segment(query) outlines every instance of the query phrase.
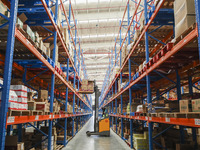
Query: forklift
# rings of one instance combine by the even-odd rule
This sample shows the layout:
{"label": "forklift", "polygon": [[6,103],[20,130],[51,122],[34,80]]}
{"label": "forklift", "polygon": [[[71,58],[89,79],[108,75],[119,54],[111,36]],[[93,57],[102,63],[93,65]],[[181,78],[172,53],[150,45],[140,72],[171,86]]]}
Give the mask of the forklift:
{"label": "forklift", "polygon": [[98,108],[99,110],[98,101],[100,93],[98,89],[98,87],[95,82],[94,80],[94,84],[95,100],[95,106],[94,111],[95,109],[94,124],[94,131],[88,131],[86,132],[87,136],[96,135],[104,136],[108,136],[109,138],[110,134],[110,122],[108,114],[106,108],[102,108],[103,113],[102,114],[102,118],[99,119]]}

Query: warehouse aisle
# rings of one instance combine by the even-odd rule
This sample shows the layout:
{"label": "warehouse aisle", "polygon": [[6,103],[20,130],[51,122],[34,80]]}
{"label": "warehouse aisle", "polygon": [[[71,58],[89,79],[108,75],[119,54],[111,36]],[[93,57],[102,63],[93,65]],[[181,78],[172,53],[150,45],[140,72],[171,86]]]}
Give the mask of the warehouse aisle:
{"label": "warehouse aisle", "polygon": [[103,137],[95,136],[87,137],[86,135],[86,131],[93,131],[93,126],[94,122],[93,121],[94,117],[92,117],[88,122],[80,131],[68,144],[65,148],[61,149],[64,150],[101,150],[131,150],[129,146],[123,141],[122,141],[120,137],[118,136],[111,130],[111,136],[109,137]]}

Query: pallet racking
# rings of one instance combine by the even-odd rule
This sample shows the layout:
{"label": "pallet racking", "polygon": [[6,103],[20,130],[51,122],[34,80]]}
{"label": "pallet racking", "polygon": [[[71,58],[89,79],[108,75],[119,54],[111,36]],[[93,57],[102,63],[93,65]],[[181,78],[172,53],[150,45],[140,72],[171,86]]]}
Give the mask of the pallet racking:
{"label": "pallet racking", "polygon": [[[184,135],[183,130],[186,127],[193,127],[193,139],[197,144],[196,127],[200,127],[199,121],[199,116],[190,118],[184,117],[177,118],[169,113],[158,116],[151,113],[152,109],[153,101],[157,100],[165,94],[176,88],[177,100],[181,100],[181,86],[189,85],[189,95],[193,97],[193,87],[199,90],[200,89],[194,85],[199,81],[199,74],[194,70],[198,70],[199,62],[199,55],[200,49],[197,44],[200,44],[199,30],[200,28],[200,12],[199,14],[200,5],[199,1],[195,0],[196,18],[196,24],[183,33],[181,37],[177,38],[175,43],[172,39],[174,38],[174,23],[173,14],[173,5],[174,1],[170,0],[144,0],[143,5],[141,0],[128,0],[127,3],[122,20],[120,22],[120,26],[114,47],[114,51],[111,51],[112,54],[109,61],[110,62],[106,74],[99,101],[99,109],[106,107],[110,108],[110,121],[111,126],[116,125],[116,129],[112,129],[117,133],[117,119],[121,119],[121,133],[120,137],[125,141],[123,130],[123,120],[128,119],[130,123],[130,147],[133,148],[133,130],[138,127],[133,127],[133,120],[142,121],[144,127],[144,123],[148,122],[149,144],[149,149],[153,150],[153,143],[163,148],[161,144],[155,142],[156,137],[166,132],[169,128],[163,131],[156,136],[152,136],[154,123],[171,124],[180,126],[181,135]],[[143,104],[146,103],[148,107],[148,113],[143,116],[141,116],[134,112],[130,112],[130,114],[123,113],[123,105],[129,102],[130,106],[134,98],[138,98],[142,99]],[[123,48],[126,41],[128,45],[132,44],[132,47],[130,48],[126,57],[122,59]],[[123,87],[119,87],[123,79],[128,79],[127,83]],[[117,109],[119,103],[121,105],[120,114],[117,114]],[[133,15],[130,17],[130,7],[134,7]],[[122,38],[122,29],[125,28],[126,33],[124,38]],[[137,69],[145,60],[146,62],[141,69],[137,70]],[[116,46],[119,44],[120,50],[117,52]],[[116,66],[119,66],[120,70],[114,71]],[[135,34],[138,34],[137,38],[133,40]],[[144,25],[141,21],[144,15]],[[181,142],[184,143],[184,138],[181,138]],[[127,15],[127,20],[124,19]],[[191,46],[191,43],[196,45]],[[163,72],[158,71],[163,69]],[[131,1],[133,4],[130,6]],[[190,49],[188,48],[190,43]]]}
{"label": "pallet racking", "polygon": [[[4,65],[3,73],[2,97],[0,117],[1,122],[0,125],[0,149],[4,149],[5,143],[6,129],[8,134],[11,129],[11,125],[18,125],[18,129],[22,129],[22,124],[29,124],[29,122],[37,122],[37,127],[31,124],[36,130],[40,131],[39,127],[44,121],[46,126],[48,121],[49,130],[48,135],[45,135],[48,140],[48,149],[50,150],[52,143],[51,144],[52,128],[53,124],[59,123],[59,119],[64,119],[65,124],[61,127],[64,129],[64,139],[66,139],[67,121],[68,118],[72,118],[72,138],[78,131],[78,124],[83,125],[92,115],[91,97],[88,95],[81,96],[76,89],[76,84],[78,91],[82,78],[80,78],[80,70],[83,70],[84,78],[88,79],[85,67],[84,60],[80,43],[78,36],[75,17],[74,16],[71,1],[69,3],[69,8],[68,17],[63,3],[67,1],[59,0],[52,1],[48,0],[34,1],[18,0],[1,0],[9,8],[10,14],[10,18],[8,18],[4,15],[0,13],[0,16],[8,20],[9,21],[0,26],[1,38],[2,41],[7,41],[0,50],[6,48],[6,51],[0,51],[5,54],[0,54],[1,60],[1,69]],[[7,116],[9,93],[12,76],[16,76],[22,78],[24,85],[34,90],[45,89],[49,90],[50,100],[50,114],[44,114],[13,116]],[[17,14],[21,14],[22,12],[29,16],[27,22],[34,30],[39,32],[43,37],[43,41],[52,40],[54,45],[52,57],[44,55],[22,29],[16,27]],[[70,42],[72,42],[74,48],[73,52],[75,57],[72,59],[69,53],[69,47],[65,42],[60,28],[58,25],[58,11],[59,7],[64,16],[64,20],[62,24],[66,21],[68,30]],[[53,106],[54,98],[65,105],[65,112],[58,114],[53,113]],[[58,68],[55,63],[56,47],[55,45],[59,45],[58,51],[63,54],[58,55],[59,61],[68,66],[61,69]],[[67,114],[67,104],[69,101],[73,101],[73,114]],[[75,102],[79,106],[86,110],[88,113],[79,113],[75,111]],[[58,141],[65,146],[68,140]],[[71,29],[75,26],[75,33],[74,38]],[[74,131],[74,122],[76,119],[76,131]],[[54,15],[51,9],[53,7],[55,7],[55,13]],[[19,143],[21,140],[21,134],[19,131]],[[73,81],[73,86],[68,82],[71,80]],[[61,102],[64,98],[65,102]],[[72,19],[74,23],[72,24]]]}

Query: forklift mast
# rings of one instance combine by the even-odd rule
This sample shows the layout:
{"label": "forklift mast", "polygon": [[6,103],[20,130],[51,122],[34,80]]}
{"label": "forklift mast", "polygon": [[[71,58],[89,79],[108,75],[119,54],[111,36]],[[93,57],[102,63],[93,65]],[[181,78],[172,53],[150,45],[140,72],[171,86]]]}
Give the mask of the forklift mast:
{"label": "forklift mast", "polygon": [[94,81],[94,85],[95,99],[95,105],[94,112],[95,110],[95,114],[94,118],[95,116],[94,121],[94,132],[98,132],[98,113],[99,107],[98,103],[99,97],[99,92],[97,84],[96,86],[96,81]]}

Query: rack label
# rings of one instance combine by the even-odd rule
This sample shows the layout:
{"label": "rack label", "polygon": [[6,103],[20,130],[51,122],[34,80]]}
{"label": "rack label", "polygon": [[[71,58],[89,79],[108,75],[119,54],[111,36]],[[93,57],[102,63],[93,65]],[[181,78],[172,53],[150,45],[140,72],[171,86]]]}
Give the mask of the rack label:
{"label": "rack label", "polygon": [[145,119],[148,120],[148,118],[149,117],[145,116]]}
{"label": "rack label", "polygon": [[54,118],[54,114],[53,117],[51,118]]}
{"label": "rack label", "polygon": [[167,122],[170,122],[170,118],[165,118],[166,123]]}
{"label": "rack label", "polygon": [[149,120],[152,120],[152,117],[149,117]]}
{"label": "rack label", "polygon": [[61,119],[61,114],[59,116]]}
{"label": "rack label", "polygon": [[50,118],[53,116],[49,115],[49,119]]}
{"label": "rack label", "polygon": [[9,117],[8,116],[7,123],[13,123],[15,121],[15,117]]}
{"label": "rack label", "polygon": [[35,117],[35,120],[39,120],[39,116],[37,114]]}
{"label": "rack label", "polygon": [[195,119],[195,125],[200,125],[200,119]]}

